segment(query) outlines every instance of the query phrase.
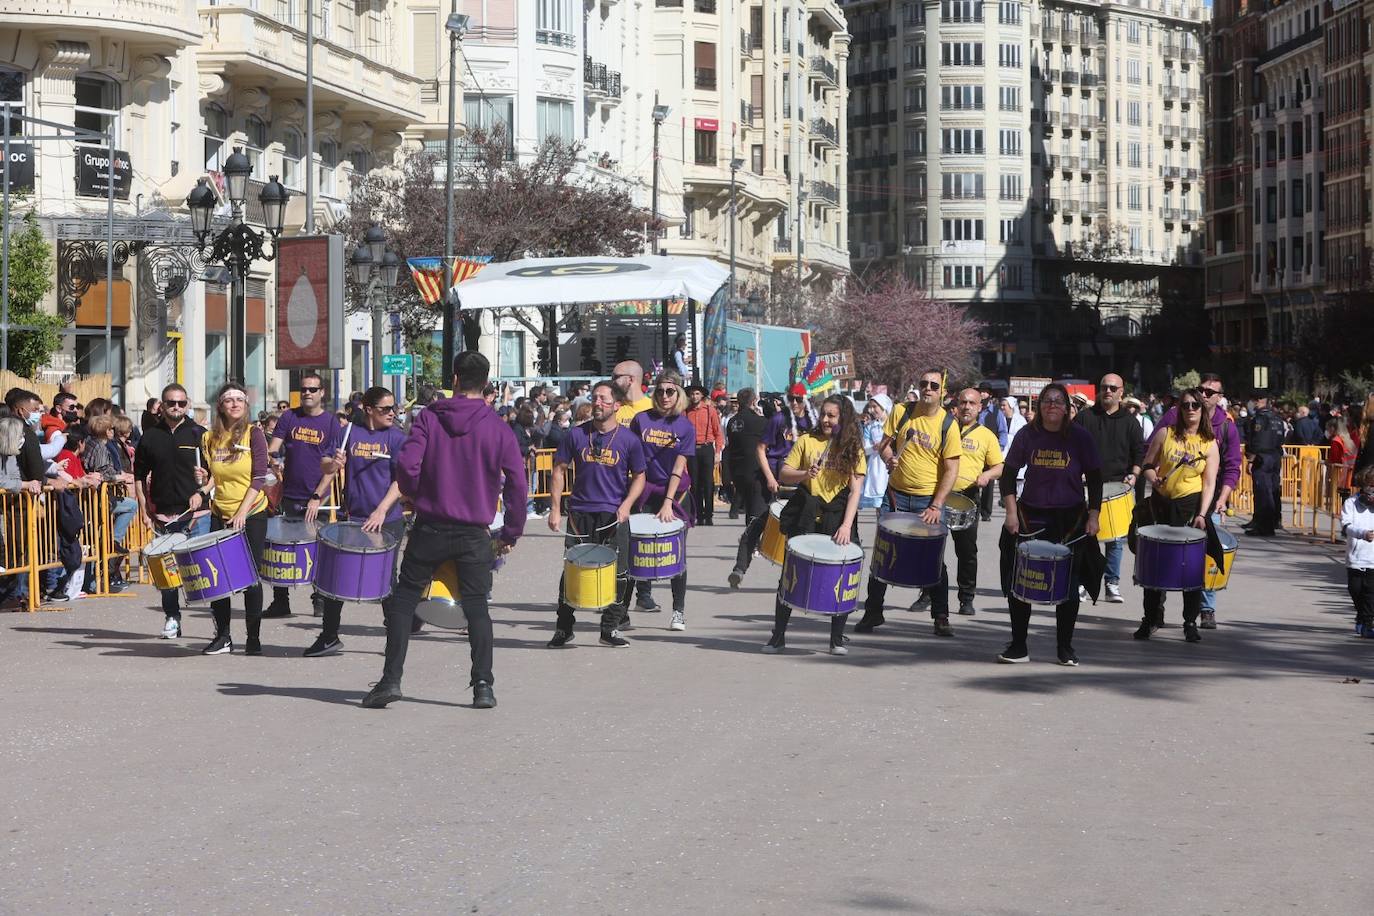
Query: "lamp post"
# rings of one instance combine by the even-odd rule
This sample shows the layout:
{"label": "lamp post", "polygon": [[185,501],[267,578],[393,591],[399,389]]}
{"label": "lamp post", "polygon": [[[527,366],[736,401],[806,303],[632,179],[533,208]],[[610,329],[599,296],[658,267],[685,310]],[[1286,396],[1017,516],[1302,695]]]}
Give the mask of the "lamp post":
{"label": "lamp post", "polygon": [[443,285],[442,357],[443,363],[438,376],[442,381],[452,369],[455,352],[455,318],[451,296],[453,277],[454,242],[453,237],[454,215],[454,167],[455,123],[457,98],[456,85],[456,65],[458,48],[470,22],[470,16],[457,12],[457,0],[452,0],[450,13],[444,25],[449,37],[448,87],[445,196],[446,200],[444,242]]}
{"label": "lamp post", "polygon": [[236,147],[223,166],[231,212],[230,224],[210,240],[210,226],[218,197],[202,176],[186,200],[197,241],[198,252],[207,264],[221,263],[229,269],[231,280],[231,302],[228,311],[228,378],[246,385],[245,370],[246,349],[245,302],[246,276],[253,262],[259,260],[272,261],[278,256],[277,242],[282,232],[289,193],[274,174],[257,197],[262,208],[265,233],[256,231],[247,225],[243,219],[248,180],[253,167],[240,146]]}
{"label": "lamp post", "polygon": [[1278,319],[1276,329],[1276,341],[1279,364],[1278,379],[1280,387],[1280,393],[1286,389],[1286,362],[1285,358],[1286,348],[1284,320],[1286,309],[1286,299],[1284,283],[1285,275],[1285,268],[1278,268],[1277,274],[1280,290],[1280,296],[1278,304]]}
{"label": "lamp post", "polygon": [[653,242],[650,247],[651,253],[657,250],[658,230],[657,226],[659,209],[659,163],[660,159],[659,148],[660,129],[672,109],[668,106],[659,104],[657,91],[655,97],[655,103],[651,111],[651,115],[653,123],[653,140],[651,194],[651,219],[653,235]]}
{"label": "lamp post", "polygon": [[730,261],[729,288],[729,301],[733,308],[736,296],[736,233],[737,211],[737,174],[744,164],[743,158],[731,158],[730,163],[730,216],[729,239]]}
{"label": "lamp post", "polygon": [[372,385],[381,385],[383,376],[382,363],[385,337],[384,319],[390,308],[390,297],[399,276],[400,261],[398,257],[386,247],[385,231],[375,222],[365,233],[362,242],[353,252],[350,259],[355,281],[364,291],[363,295],[368,302],[372,320]]}

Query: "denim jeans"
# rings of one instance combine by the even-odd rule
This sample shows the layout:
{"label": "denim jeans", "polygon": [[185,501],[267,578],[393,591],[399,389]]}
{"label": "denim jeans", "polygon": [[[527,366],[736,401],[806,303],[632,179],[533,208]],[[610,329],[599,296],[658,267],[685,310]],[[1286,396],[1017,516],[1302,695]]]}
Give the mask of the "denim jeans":
{"label": "denim jeans", "polygon": [[[891,512],[905,512],[920,513],[932,503],[934,494],[920,495],[906,494],[890,489],[879,509],[879,520]],[[942,559],[940,579],[938,584],[924,590],[931,600],[931,618],[947,617],[949,612],[949,581],[947,569]],[[875,619],[882,615],[887,587],[886,583],[880,582],[870,573],[866,599],[864,603],[864,619]]]}
{"label": "denim jeans", "polygon": [[[1205,613],[1215,613],[1216,605],[1216,591],[1204,589],[1201,594],[1201,611]],[[1217,513],[1213,513],[1210,518],[1214,527],[1221,525],[1221,516]]]}
{"label": "denim jeans", "polygon": [[1123,537],[1107,541],[1103,544],[1106,564],[1104,578],[1105,582],[1109,584],[1119,584],[1120,580],[1122,560],[1127,539]]}
{"label": "denim jeans", "polygon": [[[192,518],[183,518],[159,527],[154,532],[158,535],[177,532],[185,533],[188,538],[194,538],[210,532],[210,515],[206,514]],[[179,604],[180,588],[160,590],[162,607],[165,615],[170,619],[180,620],[181,613]]]}
{"label": "denim jeans", "polygon": [[121,543],[126,539],[127,533],[137,511],[137,501],[129,496],[118,500],[111,506],[112,522],[112,534],[114,542]]}

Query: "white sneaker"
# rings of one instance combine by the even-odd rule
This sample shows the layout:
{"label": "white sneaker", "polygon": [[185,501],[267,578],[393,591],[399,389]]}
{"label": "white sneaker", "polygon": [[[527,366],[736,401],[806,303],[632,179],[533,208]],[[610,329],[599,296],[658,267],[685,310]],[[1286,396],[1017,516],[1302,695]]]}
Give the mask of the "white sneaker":
{"label": "white sneaker", "polygon": [[1119,585],[1114,583],[1108,583],[1105,587],[1106,601],[1110,603],[1125,603],[1120,591]]}
{"label": "white sneaker", "polygon": [[181,637],[181,628],[180,623],[177,619],[168,617],[166,620],[162,629],[161,638],[166,639],[175,639]]}
{"label": "white sneaker", "polygon": [[685,619],[684,612],[677,610],[673,611],[669,629],[673,631],[685,631]]}
{"label": "white sneaker", "polygon": [[1078,590],[1078,594],[1080,601],[1090,601],[1090,596],[1085,587],[1081,585]]}

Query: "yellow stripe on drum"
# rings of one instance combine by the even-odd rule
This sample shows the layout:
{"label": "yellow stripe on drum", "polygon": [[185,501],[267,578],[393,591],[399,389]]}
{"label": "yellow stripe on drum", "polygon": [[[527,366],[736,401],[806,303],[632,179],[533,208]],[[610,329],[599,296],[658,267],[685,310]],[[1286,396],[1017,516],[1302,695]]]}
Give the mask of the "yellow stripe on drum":
{"label": "yellow stripe on drum", "polygon": [[575,610],[602,611],[616,601],[616,574],[617,556],[615,550],[605,546],[584,544],[571,547],[565,556],[564,573],[564,600]]}
{"label": "yellow stripe on drum", "polygon": [[780,523],[780,514],[786,502],[779,499],[771,504],[769,514],[764,531],[760,540],[758,550],[760,555],[776,565],[783,565],[786,554],[787,537],[781,532]]}
{"label": "yellow stripe on drum", "polygon": [[1135,503],[1135,495],[1133,489],[1123,483],[1109,483],[1104,485],[1103,500],[1100,511],[1098,540],[1104,542],[1126,537],[1129,531]]}
{"label": "yellow stripe on drum", "polygon": [[1235,547],[1227,545],[1224,554],[1224,566],[1219,569],[1213,559],[1209,555],[1206,562],[1206,570],[1204,578],[1204,588],[1213,591],[1225,589],[1228,585],[1235,553]]}
{"label": "yellow stripe on drum", "polygon": [[461,605],[458,577],[455,563],[451,560],[443,563],[435,571],[431,582],[416,609],[416,613],[425,623],[451,629],[459,629],[467,626],[467,621]]}
{"label": "yellow stripe on drum", "polygon": [[160,590],[180,589],[181,583],[180,573],[174,557],[170,552],[146,557],[149,577],[153,585]]}

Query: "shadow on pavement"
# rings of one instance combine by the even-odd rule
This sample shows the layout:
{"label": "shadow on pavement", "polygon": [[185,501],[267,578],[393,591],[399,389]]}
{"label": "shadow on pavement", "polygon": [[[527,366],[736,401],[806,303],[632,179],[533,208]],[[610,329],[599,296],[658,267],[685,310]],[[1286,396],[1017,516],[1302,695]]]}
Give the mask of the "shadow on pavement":
{"label": "shadow on pavement", "polygon": [[[272,696],[310,700],[337,705],[358,706],[367,691],[363,690],[347,690],[318,687],[291,687],[229,682],[220,684],[218,688],[220,693],[227,696],[247,697]],[[468,704],[423,699],[407,696],[397,702],[447,707],[462,708]]]}

